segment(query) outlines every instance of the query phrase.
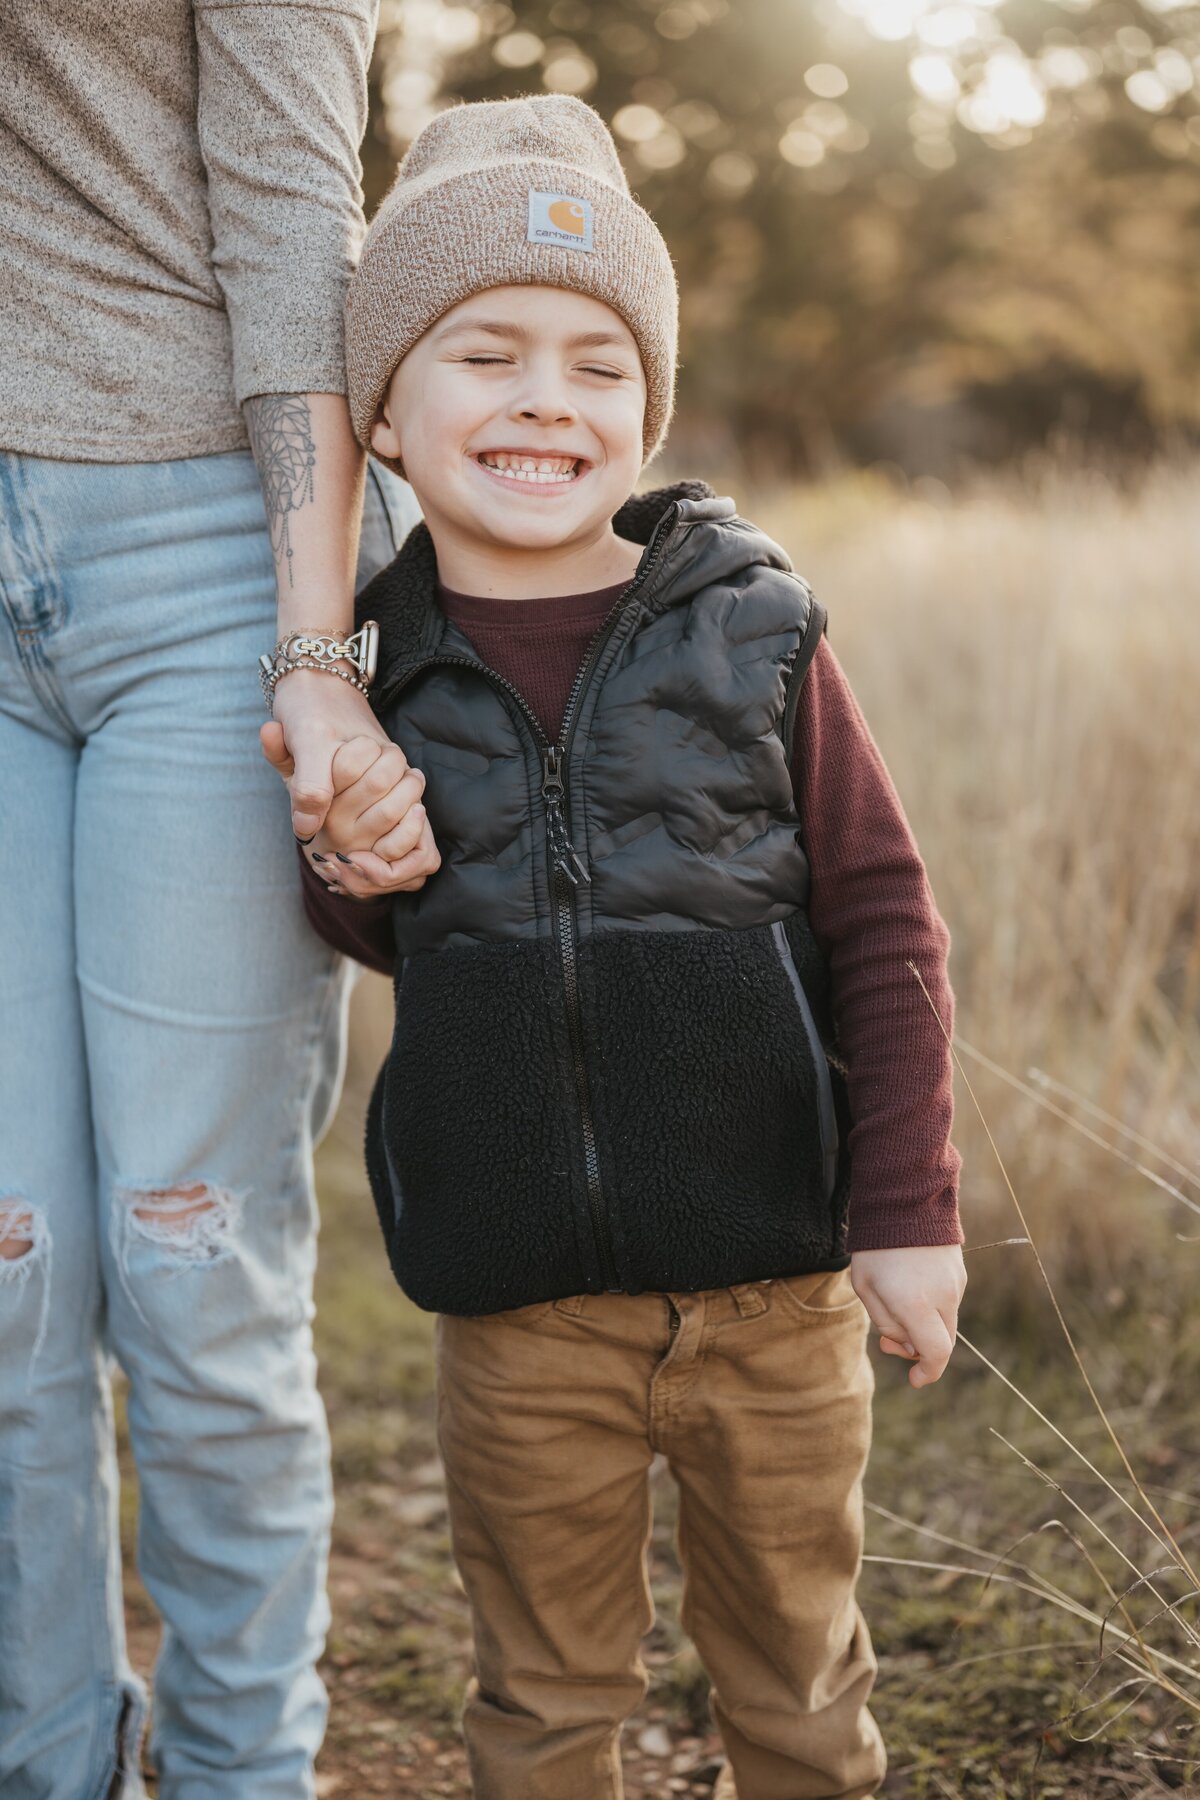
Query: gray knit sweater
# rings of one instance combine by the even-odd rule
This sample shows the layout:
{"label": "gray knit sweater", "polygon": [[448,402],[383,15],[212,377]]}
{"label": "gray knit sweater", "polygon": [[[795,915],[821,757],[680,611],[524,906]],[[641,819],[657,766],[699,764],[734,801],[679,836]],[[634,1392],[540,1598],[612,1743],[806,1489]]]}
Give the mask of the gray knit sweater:
{"label": "gray knit sweater", "polygon": [[358,151],[366,121],[366,78],[379,0],[2,0],[0,27],[0,448],[78,461],[154,461],[230,450],[247,444],[239,404],[262,392],[345,392],[341,319],[344,291],[364,231]]}

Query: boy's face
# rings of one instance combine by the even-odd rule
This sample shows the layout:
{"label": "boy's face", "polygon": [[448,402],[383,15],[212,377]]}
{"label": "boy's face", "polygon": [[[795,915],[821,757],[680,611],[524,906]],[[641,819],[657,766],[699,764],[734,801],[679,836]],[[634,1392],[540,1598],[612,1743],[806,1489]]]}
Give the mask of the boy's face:
{"label": "boy's face", "polygon": [[636,343],[625,321],[604,303],[570,290],[524,284],[491,289],[458,304],[426,332],[394,372],[371,437],[380,454],[400,459],[436,540],[441,529],[485,547],[547,549],[583,540],[607,523],[633,490],[643,462],[642,430],[647,388]]}

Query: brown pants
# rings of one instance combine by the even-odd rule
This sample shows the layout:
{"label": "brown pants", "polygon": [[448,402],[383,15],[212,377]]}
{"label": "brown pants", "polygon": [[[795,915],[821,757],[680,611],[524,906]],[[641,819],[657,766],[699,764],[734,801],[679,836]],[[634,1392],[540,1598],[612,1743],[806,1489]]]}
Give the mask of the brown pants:
{"label": "brown pants", "polygon": [[886,1759],[867,1703],[877,1665],[854,1596],[862,1543],[861,1479],[869,1444],[872,1371],[865,1351],[867,1317],[843,1271],[696,1293],[585,1296],[478,1318],[442,1317],[438,1322],[439,1438],[447,1476],[454,1551],[474,1616],[476,1667],[463,1720],[477,1800],[621,1800],[618,1733],[647,1691],[639,1644],[653,1620],[645,1559],[650,1520],[648,1469],[655,1451],[664,1454],[680,1488],[679,1547],[684,1576],[682,1618],[713,1682],[713,1708],[731,1764],[716,1792],[730,1800],[868,1800],[882,1779]]}

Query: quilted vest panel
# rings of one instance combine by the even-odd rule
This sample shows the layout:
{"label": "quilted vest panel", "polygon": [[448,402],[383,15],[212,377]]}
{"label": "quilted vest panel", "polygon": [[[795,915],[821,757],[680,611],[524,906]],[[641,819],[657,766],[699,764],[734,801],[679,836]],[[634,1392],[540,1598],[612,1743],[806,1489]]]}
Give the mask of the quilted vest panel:
{"label": "quilted vest panel", "polygon": [[[692,586],[662,604],[662,581],[647,580],[621,600],[564,730],[562,771],[570,842],[587,872],[577,892],[580,932],[611,929],[733,929],[782,920],[807,900],[808,874],[794,805],[784,725],[790,679],[816,622],[811,593],[790,571],[760,561],[707,574],[703,533],[691,543]],[[388,731],[428,780],[425,797],[444,861],[436,879],[415,896],[397,895],[394,918],[399,953],[545,935],[551,921],[543,733],[513,692],[482,669],[467,638],[443,622],[436,646],[413,662],[382,715]]]}

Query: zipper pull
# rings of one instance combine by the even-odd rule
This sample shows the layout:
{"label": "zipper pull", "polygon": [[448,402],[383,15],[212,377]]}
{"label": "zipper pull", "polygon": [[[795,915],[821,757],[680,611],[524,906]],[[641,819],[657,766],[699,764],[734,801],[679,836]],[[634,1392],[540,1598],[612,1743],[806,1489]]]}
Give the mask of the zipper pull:
{"label": "zipper pull", "polygon": [[543,773],[541,792],[548,805],[555,803],[562,804],[565,794],[565,786],[561,775],[562,761],[562,751],[560,746],[549,746],[544,750],[542,759]]}
{"label": "zipper pull", "polygon": [[548,833],[555,866],[573,886],[578,887],[581,880],[590,885],[590,874],[570,840],[565,817],[565,785],[562,773],[563,752],[560,746],[549,746],[543,751],[541,793],[546,807]]}

